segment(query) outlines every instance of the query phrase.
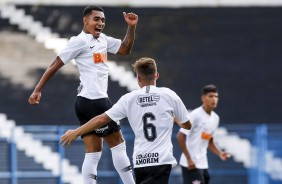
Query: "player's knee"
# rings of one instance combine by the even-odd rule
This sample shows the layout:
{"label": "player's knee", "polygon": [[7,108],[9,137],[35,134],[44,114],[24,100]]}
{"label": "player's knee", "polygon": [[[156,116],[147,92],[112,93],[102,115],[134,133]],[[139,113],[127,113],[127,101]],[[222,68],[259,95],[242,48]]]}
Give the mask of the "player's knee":
{"label": "player's knee", "polygon": [[115,132],[105,137],[104,138],[104,139],[109,146],[110,148],[111,146],[111,148],[116,146],[124,142],[123,136],[122,135],[120,131],[119,132]]}
{"label": "player's knee", "polygon": [[85,149],[87,153],[98,152],[100,152],[102,149],[102,138],[99,137],[94,135],[88,135],[83,138],[84,146],[85,144]]}

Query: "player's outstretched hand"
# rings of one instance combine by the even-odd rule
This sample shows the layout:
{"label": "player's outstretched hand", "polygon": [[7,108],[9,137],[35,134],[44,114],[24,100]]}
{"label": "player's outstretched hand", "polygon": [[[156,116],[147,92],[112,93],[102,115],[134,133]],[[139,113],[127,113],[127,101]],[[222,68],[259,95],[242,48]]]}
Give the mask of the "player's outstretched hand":
{"label": "player's outstretched hand", "polygon": [[136,15],[136,14],[131,12],[129,13],[123,12],[123,14],[124,18],[128,25],[135,26],[137,25],[138,19],[138,15]]}
{"label": "player's outstretched hand", "polygon": [[219,155],[221,159],[221,160],[225,161],[229,159],[231,156],[229,153],[225,152],[223,152],[223,153]]}
{"label": "player's outstretched hand", "polygon": [[60,140],[60,144],[63,146],[65,146],[69,147],[73,141],[75,141],[78,137],[76,134],[75,130],[69,130],[63,135],[62,136]]}
{"label": "player's outstretched hand", "polygon": [[33,92],[29,98],[28,100],[29,104],[34,105],[35,105],[39,104],[41,97],[41,92]]}

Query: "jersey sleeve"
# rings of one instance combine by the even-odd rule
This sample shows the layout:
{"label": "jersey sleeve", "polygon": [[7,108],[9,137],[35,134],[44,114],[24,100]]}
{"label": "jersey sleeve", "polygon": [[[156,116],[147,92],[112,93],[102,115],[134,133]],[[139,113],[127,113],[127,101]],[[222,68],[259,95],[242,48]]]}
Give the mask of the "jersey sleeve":
{"label": "jersey sleeve", "polygon": [[174,107],[174,113],[176,117],[181,123],[186,123],[189,119],[190,121],[190,117],[189,113],[184,104],[180,98],[175,92],[174,95],[174,100],[175,98]]}
{"label": "jersey sleeve", "polygon": [[126,105],[125,98],[124,96],[120,98],[117,103],[113,105],[114,106],[105,112],[113,121],[117,122],[122,119],[126,117],[126,107],[125,109]]}
{"label": "jersey sleeve", "polygon": [[107,52],[115,54],[117,53],[121,45],[121,41],[122,40],[118,39],[112,37],[106,36],[107,42]]}
{"label": "jersey sleeve", "polygon": [[69,41],[67,45],[58,55],[63,62],[65,64],[72,60],[72,59],[76,58],[76,57],[86,46],[87,45],[85,41],[76,37],[72,37]]}
{"label": "jersey sleeve", "polygon": [[189,130],[182,128],[179,129],[179,133],[180,132],[186,135],[186,136],[192,133],[197,127],[199,119],[198,121],[195,111],[191,111],[193,112],[189,113],[190,119],[189,119],[192,125],[191,129]]}
{"label": "jersey sleeve", "polygon": [[218,129],[219,123],[220,120],[218,115],[216,115],[216,118],[215,127],[212,133],[212,137],[214,137],[217,129]]}
{"label": "jersey sleeve", "polygon": [[186,136],[189,135],[190,130],[184,129],[185,128],[180,128],[179,131],[180,132],[186,135]]}

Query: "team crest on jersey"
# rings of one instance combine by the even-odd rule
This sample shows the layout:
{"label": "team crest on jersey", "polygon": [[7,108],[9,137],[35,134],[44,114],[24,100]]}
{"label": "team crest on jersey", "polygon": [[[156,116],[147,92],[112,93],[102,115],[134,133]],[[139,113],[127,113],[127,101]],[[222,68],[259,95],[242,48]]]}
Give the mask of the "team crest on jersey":
{"label": "team crest on jersey", "polygon": [[152,163],[159,163],[159,153],[157,152],[155,153],[148,153],[136,155],[136,161],[135,165],[149,164]]}
{"label": "team crest on jersey", "polygon": [[157,101],[158,103],[160,99],[160,95],[150,94],[145,94],[147,95],[142,95],[138,96],[137,100],[137,104],[141,106],[142,107],[152,106],[157,105]]}

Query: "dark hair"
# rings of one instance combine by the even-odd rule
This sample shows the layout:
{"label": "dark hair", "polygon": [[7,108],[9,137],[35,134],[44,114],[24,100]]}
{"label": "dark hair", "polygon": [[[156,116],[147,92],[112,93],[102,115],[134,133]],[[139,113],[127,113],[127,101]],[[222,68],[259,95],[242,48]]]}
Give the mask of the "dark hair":
{"label": "dark hair", "polygon": [[204,95],[205,95],[211,92],[218,93],[218,90],[216,86],[212,84],[210,84],[205,86],[204,86],[201,91],[201,94]]}
{"label": "dark hair", "polygon": [[104,12],[103,8],[99,6],[93,5],[89,6],[88,6],[84,9],[83,13],[83,17],[84,17],[91,13],[92,9],[93,10]]}
{"label": "dark hair", "polygon": [[155,79],[155,75],[157,71],[157,67],[154,59],[145,57],[139,59],[133,64],[134,70],[135,72],[145,80],[150,81]]}

